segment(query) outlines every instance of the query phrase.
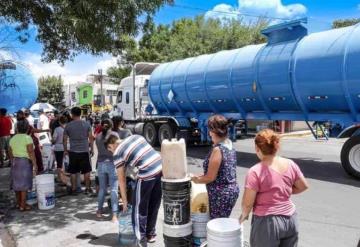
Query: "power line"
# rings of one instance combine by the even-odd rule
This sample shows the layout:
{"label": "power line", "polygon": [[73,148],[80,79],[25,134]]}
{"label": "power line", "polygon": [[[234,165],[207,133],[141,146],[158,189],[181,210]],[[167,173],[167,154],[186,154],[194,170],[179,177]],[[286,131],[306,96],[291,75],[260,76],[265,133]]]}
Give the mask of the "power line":
{"label": "power line", "polygon": [[186,9],[201,11],[206,12],[210,12],[222,14],[232,15],[241,16],[252,17],[270,19],[288,21],[293,20],[288,18],[273,17],[264,15],[264,16],[257,15],[248,13],[244,13],[237,11],[232,12],[216,10],[209,10],[198,7],[196,7],[185,5],[173,4],[172,7],[176,7]]}

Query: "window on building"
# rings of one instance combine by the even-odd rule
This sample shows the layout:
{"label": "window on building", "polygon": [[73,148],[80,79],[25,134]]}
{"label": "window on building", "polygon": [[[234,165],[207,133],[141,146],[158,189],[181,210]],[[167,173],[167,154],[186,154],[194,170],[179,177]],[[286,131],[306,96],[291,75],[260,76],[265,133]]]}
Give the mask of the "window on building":
{"label": "window on building", "polygon": [[129,104],[130,102],[130,98],[129,100],[130,97],[129,92],[126,92],[126,104]]}
{"label": "window on building", "polygon": [[71,94],[71,100],[74,101],[76,100],[76,94],[77,93],[73,92]]}
{"label": "window on building", "polygon": [[88,96],[88,92],[89,91],[85,90],[83,92],[83,98],[87,98]]}
{"label": "window on building", "polygon": [[94,95],[94,105],[99,106],[101,105],[101,95]]}

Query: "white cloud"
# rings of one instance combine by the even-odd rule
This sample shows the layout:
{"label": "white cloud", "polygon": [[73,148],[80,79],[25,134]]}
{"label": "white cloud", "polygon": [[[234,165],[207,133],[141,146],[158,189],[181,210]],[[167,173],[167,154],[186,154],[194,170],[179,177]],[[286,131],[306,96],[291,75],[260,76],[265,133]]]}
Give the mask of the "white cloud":
{"label": "white cloud", "polygon": [[[215,6],[212,10],[208,11],[205,15],[206,17],[227,18],[237,18],[250,19],[247,15],[258,16],[263,16],[274,17],[284,19],[294,19],[304,17],[307,11],[307,9],[304,5],[300,4],[296,4],[284,5],[281,0],[238,0],[238,6],[234,7],[226,4],[220,4]],[[244,14],[243,16],[240,14]]]}
{"label": "white cloud", "polygon": [[117,64],[117,59],[109,55],[105,55],[101,57],[96,57],[89,55],[81,55],[75,58],[74,62],[68,62],[63,66],[62,66],[56,62],[46,63],[41,62],[41,57],[39,54],[28,52],[24,52],[21,56],[21,61],[31,70],[37,80],[41,76],[55,75],[56,76],[61,75],[65,83],[70,83],[71,84],[84,81],[86,80],[86,76],[90,74],[98,74],[98,69],[102,69],[104,74],[108,68]]}

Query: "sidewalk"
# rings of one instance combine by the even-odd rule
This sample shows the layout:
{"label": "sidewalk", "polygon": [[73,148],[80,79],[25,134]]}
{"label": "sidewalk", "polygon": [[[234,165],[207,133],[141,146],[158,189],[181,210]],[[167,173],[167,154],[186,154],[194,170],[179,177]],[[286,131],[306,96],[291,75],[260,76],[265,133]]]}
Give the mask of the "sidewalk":
{"label": "sidewalk", "polygon": [[[28,212],[20,212],[13,208],[14,202],[6,197],[14,194],[8,189],[9,181],[9,168],[0,169],[1,186],[0,195],[5,195],[0,198],[1,209],[5,209],[6,213],[5,222],[5,229],[0,223],[0,234],[2,246],[7,247],[30,247],[34,246],[39,247],[47,247],[60,246],[64,247],[87,246],[118,246],[118,224],[110,222],[110,216],[102,220],[98,220],[95,214],[97,207],[97,198],[84,195],[72,196],[67,195],[64,188],[56,188],[56,208],[49,210],[42,210],[34,209]],[[158,231],[158,238],[156,243],[148,246],[154,247],[163,246],[161,223],[163,216],[163,211],[161,208],[159,212]]]}

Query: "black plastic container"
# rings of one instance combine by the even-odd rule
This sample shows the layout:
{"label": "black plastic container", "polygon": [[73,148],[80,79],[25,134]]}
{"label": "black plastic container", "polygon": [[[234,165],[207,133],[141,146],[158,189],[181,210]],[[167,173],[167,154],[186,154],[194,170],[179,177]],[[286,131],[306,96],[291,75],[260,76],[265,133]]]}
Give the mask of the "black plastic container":
{"label": "black plastic container", "polygon": [[191,218],[190,209],[191,179],[174,180],[162,179],[163,204],[164,206],[164,218],[165,224],[172,225],[184,225],[189,223]]}

